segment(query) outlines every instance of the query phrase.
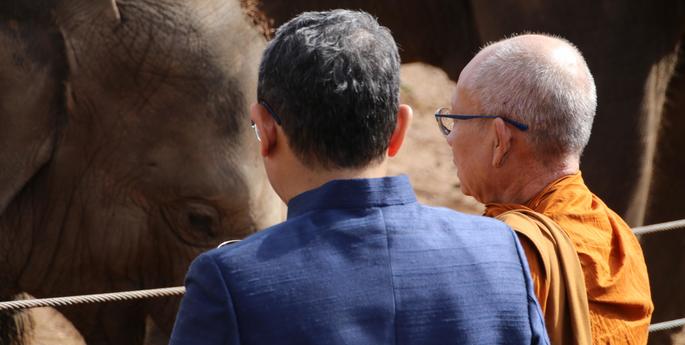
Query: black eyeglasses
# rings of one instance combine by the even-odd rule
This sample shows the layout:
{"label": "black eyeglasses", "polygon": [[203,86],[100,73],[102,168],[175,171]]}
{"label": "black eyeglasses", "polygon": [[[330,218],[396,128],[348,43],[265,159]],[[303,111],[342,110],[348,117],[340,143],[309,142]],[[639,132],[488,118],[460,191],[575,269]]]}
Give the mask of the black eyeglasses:
{"label": "black eyeglasses", "polygon": [[436,111],[435,116],[437,122],[440,130],[445,136],[449,135],[453,127],[454,121],[448,121],[445,119],[460,120],[465,120],[482,118],[489,119],[500,118],[507,123],[511,124],[513,126],[522,131],[527,131],[529,127],[525,124],[508,118],[503,116],[495,115],[478,115],[450,114],[448,113],[449,109],[447,108],[441,108]]}
{"label": "black eyeglasses", "polygon": [[[279,125],[281,125],[281,120],[279,116],[275,113],[266,101],[260,99],[259,104],[260,104],[266,108],[270,115],[274,118],[275,122]],[[258,129],[255,124],[254,121],[251,121],[251,126],[255,132],[258,141],[261,141],[260,135]]]}

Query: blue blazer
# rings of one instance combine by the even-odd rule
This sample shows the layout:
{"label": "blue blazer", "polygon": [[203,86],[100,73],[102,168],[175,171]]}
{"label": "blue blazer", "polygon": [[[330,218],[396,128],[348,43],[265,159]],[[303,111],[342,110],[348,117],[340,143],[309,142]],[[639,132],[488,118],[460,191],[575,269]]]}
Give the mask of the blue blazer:
{"label": "blue blazer", "polygon": [[539,306],[535,298],[524,254],[513,232],[501,222],[483,217],[466,215],[442,208],[426,207],[418,203],[406,176],[375,179],[335,180],[290,200],[287,221],[250,236],[241,242],[206,252],[193,261],[186,278],[186,290],[172,334],[171,344],[416,344],[549,344]]}

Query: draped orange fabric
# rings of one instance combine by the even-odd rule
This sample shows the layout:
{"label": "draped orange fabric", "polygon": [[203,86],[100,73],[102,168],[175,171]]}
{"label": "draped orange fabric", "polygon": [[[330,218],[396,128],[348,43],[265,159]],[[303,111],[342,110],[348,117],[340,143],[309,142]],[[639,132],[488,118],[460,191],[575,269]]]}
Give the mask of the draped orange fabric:
{"label": "draped orange fabric", "polygon": [[[508,210],[523,206],[543,214],[555,221],[567,234],[574,245],[583,270],[587,291],[593,344],[647,344],[648,328],[653,310],[647,271],[641,247],[628,225],[589,190],[579,173],[565,176],[551,183],[525,205],[497,204],[486,204],[485,216],[494,217]],[[531,267],[531,272],[536,282],[540,279],[539,267]]]}

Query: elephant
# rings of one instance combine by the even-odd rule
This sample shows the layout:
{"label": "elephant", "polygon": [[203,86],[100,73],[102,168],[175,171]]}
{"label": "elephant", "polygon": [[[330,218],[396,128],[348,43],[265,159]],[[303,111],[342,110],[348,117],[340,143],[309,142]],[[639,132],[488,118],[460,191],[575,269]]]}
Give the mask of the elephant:
{"label": "elephant", "polygon": [[[267,41],[248,20],[240,3],[233,0],[45,0],[25,1],[13,0],[0,3],[0,138],[0,296],[3,301],[23,291],[39,298],[176,286],[181,284],[192,258],[226,240],[241,238],[281,220],[284,215],[284,207],[268,183],[248,116],[249,106],[255,101],[258,60]],[[140,301],[66,306],[58,309],[73,323],[88,344],[142,344],[151,323],[163,336],[171,333],[179,298],[165,298]],[[10,334],[3,334],[0,341],[10,344]],[[0,324],[3,333],[10,329]]]}
{"label": "elephant", "polygon": [[[497,0],[458,1],[440,0],[435,1],[349,0],[328,1],[324,0],[246,0],[252,20],[268,35],[276,27],[300,12],[338,7],[364,10],[378,17],[380,23],[390,28],[400,47],[403,62],[422,62],[441,68],[455,82],[461,70],[483,45],[516,33],[541,32],[559,35],[573,42],[584,55],[595,78],[599,104],[589,144],[585,150],[581,162],[583,177],[593,191],[633,226],[676,220],[685,218],[685,207],[680,199],[685,193],[683,154],[685,147],[685,3],[681,0],[639,0],[619,2],[606,0],[551,1]],[[685,317],[685,296],[681,291],[685,281],[685,236],[682,231],[644,236],[641,240],[648,267],[653,298],[656,307],[652,321],[659,322]],[[659,344],[668,342],[669,331],[650,335],[650,343]]]}

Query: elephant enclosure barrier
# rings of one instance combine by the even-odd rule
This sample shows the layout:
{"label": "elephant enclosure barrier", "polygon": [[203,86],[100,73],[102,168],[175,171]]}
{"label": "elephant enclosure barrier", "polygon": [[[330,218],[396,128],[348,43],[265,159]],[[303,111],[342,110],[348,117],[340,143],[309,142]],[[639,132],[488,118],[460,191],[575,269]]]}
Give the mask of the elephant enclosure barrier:
{"label": "elephant enclosure barrier", "polygon": [[[130,291],[85,295],[25,300],[6,301],[0,302],[0,312],[4,311],[25,309],[41,307],[56,307],[86,303],[99,303],[140,299],[179,296],[185,294],[185,287],[181,286],[173,287]],[[662,232],[681,229],[685,229],[685,219],[638,227],[632,229],[636,236],[642,236]],[[649,328],[650,333],[681,327],[685,325],[685,318],[652,324]]]}

